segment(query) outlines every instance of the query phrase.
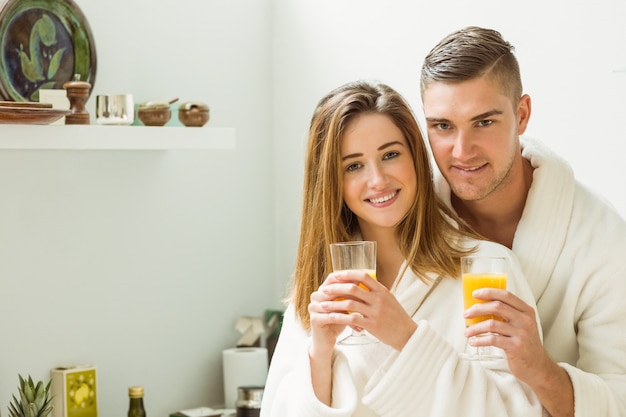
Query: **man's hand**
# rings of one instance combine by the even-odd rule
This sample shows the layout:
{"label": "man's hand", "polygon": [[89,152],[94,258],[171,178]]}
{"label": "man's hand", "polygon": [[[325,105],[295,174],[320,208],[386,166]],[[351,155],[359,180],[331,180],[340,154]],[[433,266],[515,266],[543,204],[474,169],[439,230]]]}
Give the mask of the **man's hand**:
{"label": "man's hand", "polygon": [[465,334],[468,338],[486,333],[492,334],[471,339],[472,346],[495,346],[505,350],[510,370],[517,378],[530,386],[536,394],[544,407],[553,417],[574,417],[574,397],[572,384],[567,373],[550,358],[544,350],[538,328],[535,310],[509,291],[487,288],[474,291],[474,297],[487,302],[476,304],[465,311],[465,317],[470,318],[485,315],[491,315],[501,318],[502,321],[492,319],[478,323],[467,328]]}

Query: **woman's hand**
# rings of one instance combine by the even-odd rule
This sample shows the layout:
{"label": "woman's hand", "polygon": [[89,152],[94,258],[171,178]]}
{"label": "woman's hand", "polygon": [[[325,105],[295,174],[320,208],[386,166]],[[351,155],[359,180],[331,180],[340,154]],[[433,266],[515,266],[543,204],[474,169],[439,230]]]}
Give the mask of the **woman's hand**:
{"label": "woman's hand", "polygon": [[[311,297],[312,303],[308,306],[311,317],[312,329],[315,311],[316,326],[327,328],[326,337],[334,333],[334,340],[342,332],[346,325],[358,330],[365,329],[380,341],[400,351],[414,332],[417,325],[387,288],[375,280],[364,271],[353,271],[347,270],[330,274],[325,282]],[[360,314],[347,314],[352,312]]]}
{"label": "woman's hand", "polygon": [[330,314],[334,312],[345,312],[345,310],[326,308],[323,305],[333,306],[337,297],[331,293],[329,294],[326,290],[327,286],[332,286],[336,281],[332,272],[317,290],[311,294],[310,301],[308,308],[310,318],[312,342],[310,355],[324,354],[330,356],[332,352],[338,336],[344,331],[345,324],[338,323],[331,320]]}

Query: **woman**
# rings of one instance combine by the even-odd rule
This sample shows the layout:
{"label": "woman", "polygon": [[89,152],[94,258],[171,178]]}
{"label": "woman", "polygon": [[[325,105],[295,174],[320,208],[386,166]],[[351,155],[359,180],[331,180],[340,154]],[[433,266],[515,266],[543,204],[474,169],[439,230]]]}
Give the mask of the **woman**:
{"label": "woman", "polygon": [[[267,379],[261,413],[263,417],[362,416],[541,416],[541,406],[532,392],[512,376],[505,361],[471,362],[460,358],[466,347],[465,327],[460,276],[460,257],[471,253],[503,256],[509,259],[509,289],[527,303],[534,305],[533,298],[508,250],[502,246],[483,241],[461,223],[435,196],[428,153],[412,111],[403,98],[387,85],[356,82],[334,89],[319,102],[311,122],[306,162],[302,221],[293,295],[289,305]],[[345,271],[332,274],[329,243],[349,240],[372,240],[378,243],[376,281],[363,272]],[[504,321],[489,320],[475,325],[497,332],[490,342],[507,352],[507,347],[519,342],[507,334],[507,312],[497,300],[508,300],[506,290],[481,289],[474,295],[490,301],[467,310],[465,317],[497,313]],[[335,343],[349,328],[364,329],[380,342],[361,346],[340,346]]]}

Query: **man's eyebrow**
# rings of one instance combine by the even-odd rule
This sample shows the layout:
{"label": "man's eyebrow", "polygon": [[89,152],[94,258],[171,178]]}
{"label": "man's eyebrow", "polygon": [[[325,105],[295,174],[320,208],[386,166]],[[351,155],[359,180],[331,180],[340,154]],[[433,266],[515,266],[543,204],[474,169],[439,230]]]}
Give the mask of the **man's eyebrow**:
{"label": "man's eyebrow", "polygon": [[503,111],[495,109],[494,109],[492,110],[491,110],[475,116],[470,119],[472,121],[476,121],[486,119],[490,117],[495,115],[499,115],[503,114]]}
{"label": "man's eyebrow", "polygon": [[[486,119],[490,117],[495,115],[499,115],[503,114],[503,111],[494,109],[480,114],[475,116],[470,119],[470,121],[476,121]],[[450,123],[449,119],[444,118],[430,117],[425,117],[426,121],[432,123]]]}

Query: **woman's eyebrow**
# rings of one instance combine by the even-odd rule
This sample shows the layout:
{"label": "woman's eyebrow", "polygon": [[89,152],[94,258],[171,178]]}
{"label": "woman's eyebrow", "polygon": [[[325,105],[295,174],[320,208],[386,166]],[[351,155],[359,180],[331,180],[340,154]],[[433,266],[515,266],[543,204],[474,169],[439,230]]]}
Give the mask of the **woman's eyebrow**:
{"label": "woman's eyebrow", "polygon": [[404,144],[402,142],[398,141],[392,141],[382,145],[377,149],[379,150],[383,150],[389,147],[396,145],[404,146]]}
{"label": "woman's eyebrow", "polygon": [[[396,145],[404,146],[404,144],[400,141],[391,141],[380,146],[377,150],[383,150],[389,147]],[[349,154],[342,157],[342,161],[344,161],[351,158],[354,158],[363,156],[363,153],[352,153],[354,154]]]}

